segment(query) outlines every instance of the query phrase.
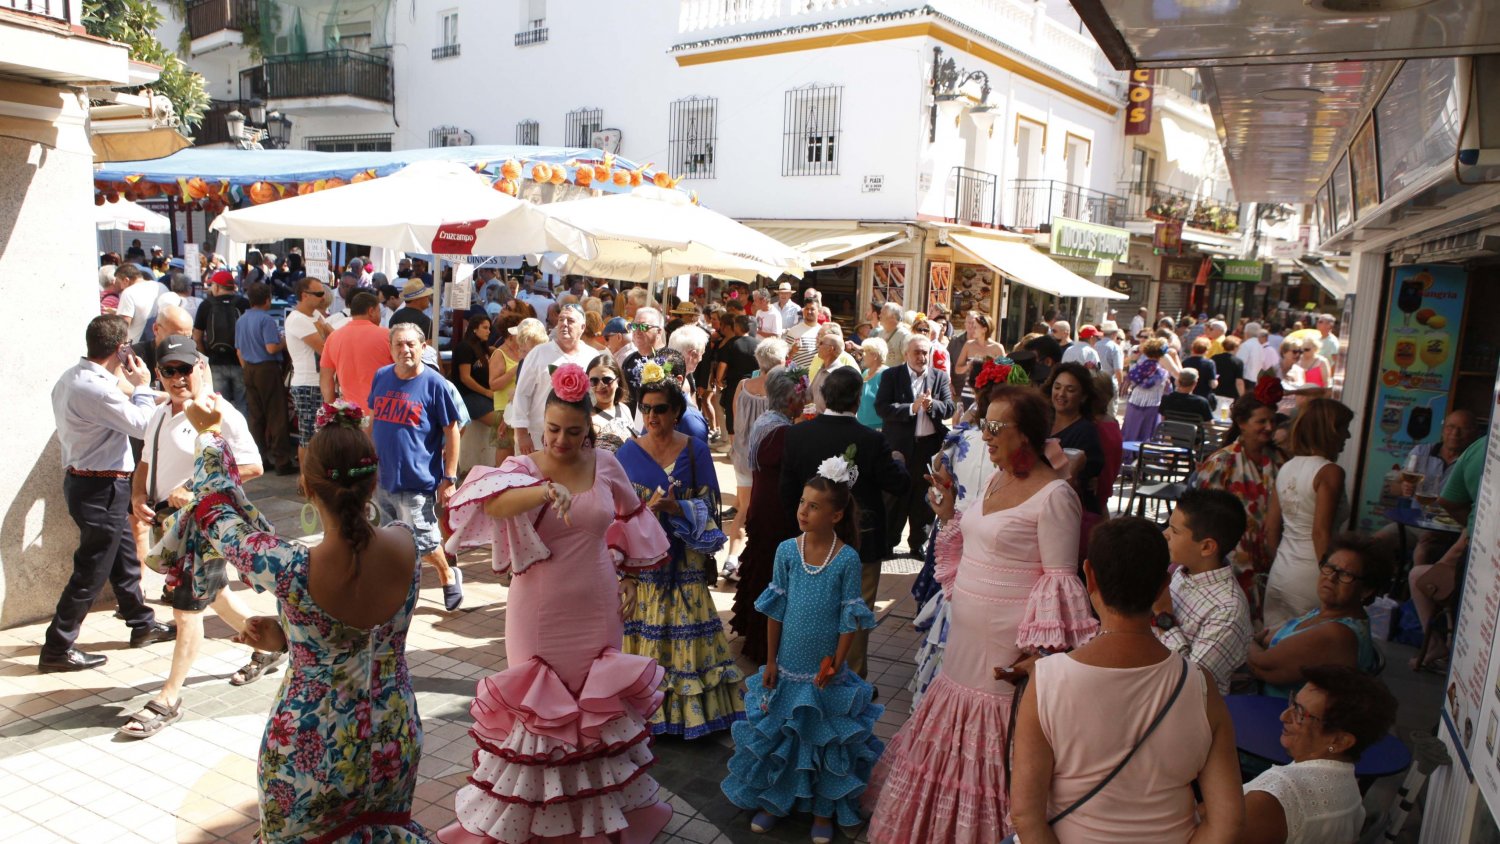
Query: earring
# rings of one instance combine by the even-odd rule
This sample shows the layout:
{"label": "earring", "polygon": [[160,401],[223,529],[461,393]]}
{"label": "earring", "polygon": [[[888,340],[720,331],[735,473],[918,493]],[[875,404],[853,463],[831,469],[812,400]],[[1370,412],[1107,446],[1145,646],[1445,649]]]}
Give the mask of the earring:
{"label": "earring", "polygon": [[1329,753],[1333,753],[1334,751],[1334,747],[1331,743],[1327,749],[1328,754]]}
{"label": "earring", "polygon": [[319,517],[316,509],[310,500],[304,503],[300,513],[300,526],[305,534],[310,534],[316,531],[319,525]]}

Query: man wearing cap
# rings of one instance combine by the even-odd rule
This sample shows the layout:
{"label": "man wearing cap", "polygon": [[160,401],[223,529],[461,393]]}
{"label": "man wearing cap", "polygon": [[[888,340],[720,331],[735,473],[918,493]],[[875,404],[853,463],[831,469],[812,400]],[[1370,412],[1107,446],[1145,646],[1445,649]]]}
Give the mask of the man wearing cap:
{"label": "man wearing cap", "polygon": [[140,268],[133,264],[123,264],[116,269],[116,277],[122,288],[115,314],[125,318],[129,328],[129,343],[140,342],[147,325],[156,316],[158,299],[169,290],[159,282],[145,277]]}
{"label": "man wearing cap", "polygon": [[792,301],[794,290],[791,284],[783,281],[779,283],[776,289],[777,302],[774,306],[780,314],[783,326],[794,326],[803,319],[802,308]]}
{"label": "man wearing cap", "polygon": [[388,327],[393,328],[400,323],[414,323],[423,331],[425,339],[435,340],[432,329],[432,319],[426,312],[433,299],[432,290],[416,275],[406,281],[401,290],[402,307],[390,316]]}
{"label": "man wearing cap", "polygon": [[1092,347],[1099,357],[1099,370],[1109,375],[1112,379],[1119,380],[1123,373],[1123,353],[1115,339],[1119,332],[1117,324],[1114,320],[1104,320],[1099,329],[1099,337]]}
{"label": "man wearing cap", "polygon": [[159,245],[153,245],[150,249],[150,253],[148,266],[155,272],[159,274],[166,273],[169,269],[170,265],[168,260],[164,253],[163,248]]}
{"label": "man wearing cap", "polygon": [[606,324],[603,330],[603,336],[606,348],[614,357],[617,363],[623,365],[624,359],[635,351],[629,340],[630,331],[628,322],[622,317],[613,317]]}
{"label": "man wearing cap", "polygon": [[[1100,331],[1093,325],[1085,324],[1079,330],[1078,341],[1065,345],[1061,360],[1062,363],[1080,363],[1090,370],[1097,370],[1101,368],[1101,359],[1095,347],[1101,335]],[[1058,330],[1057,326],[1063,326],[1063,334],[1066,335],[1067,323],[1060,321],[1054,325],[1054,337]]]}
{"label": "man wearing cap", "polygon": [[702,311],[697,305],[690,302],[682,302],[670,311],[673,319],[666,324],[666,333],[669,339],[671,335],[675,333],[677,329],[685,325],[702,327],[700,326]]}
{"label": "man wearing cap", "polygon": [[[206,358],[197,352],[192,338],[178,334],[164,337],[155,350],[156,369],[169,400],[159,405],[145,427],[145,447],[131,482],[131,511],[140,522],[152,526],[151,541],[159,540],[161,520],[193,500],[188,486],[194,470],[197,433],[183,412],[187,402],[208,392],[210,376]],[[218,561],[199,572],[200,579],[195,584],[193,570],[184,571],[169,595],[177,630],[169,673],[159,693],[117,730],[121,736],[147,738],[179,719],[182,713],[181,696],[188,673],[200,650],[203,638],[203,610],[210,606],[234,630],[242,632],[252,609],[227,586],[229,579],[226,563]],[[235,458],[242,483],[263,474],[259,453],[243,416],[231,405],[221,403],[223,436]],[[238,686],[258,678],[268,668],[286,659],[284,654],[256,653],[230,682]]]}
{"label": "man wearing cap", "polygon": [[120,614],[131,629],[130,646],[139,647],[175,637],[175,628],[158,623],[140,588],[140,566],[133,532],[128,529],[130,475],[133,463],[128,437],[142,437],[155,406],[155,397],[145,388],[150,376],[143,361],[131,353],[122,363],[118,352],[129,336],[127,322],[116,314],[91,319],[85,333],[86,355],[62,375],[50,394],[64,470],[63,493],[69,512],[80,532],[71,576],[60,597],[40,651],[38,665],[40,672],[75,671],[100,667],[108,660],[104,655],[86,653],[74,647],[81,625],[107,580],[114,590]]}
{"label": "man wearing cap", "polygon": [[[236,292],[233,275],[226,271],[220,271],[208,276],[207,295],[194,316],[191,334],[199,351],[207,356],[213,383],[213,390],[231,403],[243,414],[247,412],[245,384],[243,372],[235,346],[235,328],[240,317],[248,307],[248,302]],[[216,310],[221,308],[229,309],[221,313]]]}
{"label": "man wearing cap", "polygon": [[280,328],[270,314],[271,290],[265,282],[250,285],[247,292],[250,308],[240,317],[236,326],[235,345],[243,371],[250,429],[262,456],[275,466],[277,475],[296,474],[289,435],[287,396],[282,359],[286,344]]}
{"label": "man wearing cap", "polygon": [[388,330],[379,324],[382,308],[376,295],[369,291],[358,291],[351,300],[349,321],[332,332],[324,344],[319,375],[322,400],[332,404],[340,394],[348,402],[369,413],[368,397],[375,373],[381,368],[393,363]]}

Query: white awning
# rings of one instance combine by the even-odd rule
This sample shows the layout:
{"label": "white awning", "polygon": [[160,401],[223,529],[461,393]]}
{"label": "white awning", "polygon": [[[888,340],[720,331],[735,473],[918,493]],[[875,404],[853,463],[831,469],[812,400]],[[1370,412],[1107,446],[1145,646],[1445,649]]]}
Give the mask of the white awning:
{"label": "white awning", "polygon": [[1313,279],[1327,292],[1337,300],[1342,300],[1349,291],[1349,283],[1347,277],[1330,265],[1308,261],[1297,260],[1296,264],[1303,270],[1305,274]]}
{"label": "white awning", "polygon": [[807,254],[815,265],[824,263],[835,257],[869,246],[890,237],[904,234],[903,228],[867,228],[853,227],[841,230],[824,227],[791,227],[773,226],[760,223],[746,223],[751,227],[791,247]]}
{"label": "white awning", "polygon": [[1194,132],[1169,116],[1164,115],[1160,118],[1167,159],[1177,165],[1178,169],[1192,176],[1203,178],[1212,177],[1216,172],[1218,144],[1205,135]]}
{"label": "white awning", "polygon": [[1022,242],[998,240],[971,235],[949,234],[949,241],[960,250],[972,256],[1017,283],[1057,296],[1102,299],[1127,299],[1125,295],[1089,281],[1070,271],[1048,256]]}

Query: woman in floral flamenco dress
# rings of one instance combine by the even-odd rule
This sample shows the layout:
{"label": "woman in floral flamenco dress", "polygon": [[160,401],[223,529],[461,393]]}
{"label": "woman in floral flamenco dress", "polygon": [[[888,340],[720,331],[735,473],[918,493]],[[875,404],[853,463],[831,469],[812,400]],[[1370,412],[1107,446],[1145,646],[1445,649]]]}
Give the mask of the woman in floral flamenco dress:
{"label": "woman in floral flamenco dress", "polygon": [[494,570],[512,575],[506,614],[507,669],[480,681],[472,710],[475,769],[456,799],[457,821],[437,834],[444,844],[547,841],[644,843],[652,841],[671,818],[672,808],[658,797],[658,784],[645,772],[652,763],[650,718],[660,706],[662,670],[653,659],[621,653],[622,618],[634,609],[636,573],[657,566],[668,552],[668,541],[653,513],[641,503],[615,456],[589,446],[592,430],[587,376],[579,365],[566,364],[553,371],[539,452],[510,458],[497,469],[477,468],[451,500],[449,550],[492,544]]}

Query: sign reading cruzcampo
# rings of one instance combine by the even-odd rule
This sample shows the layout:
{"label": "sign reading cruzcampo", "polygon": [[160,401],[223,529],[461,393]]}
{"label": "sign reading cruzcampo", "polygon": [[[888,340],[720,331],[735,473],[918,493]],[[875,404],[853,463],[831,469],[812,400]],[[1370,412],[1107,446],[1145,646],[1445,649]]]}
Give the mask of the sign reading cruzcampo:
{"label": "sign reading cruzcampo", "polygon": [[1084,222],[1061,217],[1053,217],[1051,223],[1051,252],[1055,255],[1124,262],[1128,257],[1130,233],[1125,229]]}

